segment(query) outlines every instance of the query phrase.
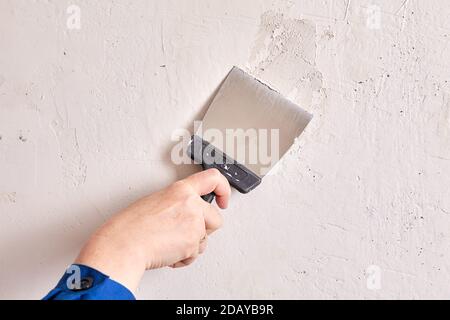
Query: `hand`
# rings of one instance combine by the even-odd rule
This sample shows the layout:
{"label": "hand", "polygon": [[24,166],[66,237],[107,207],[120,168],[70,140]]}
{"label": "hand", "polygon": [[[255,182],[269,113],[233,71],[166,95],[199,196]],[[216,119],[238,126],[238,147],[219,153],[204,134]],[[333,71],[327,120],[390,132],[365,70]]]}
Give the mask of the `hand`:
{"label": "hand", "polygon": [[204,201],[200,196],[212,192],[216,193],[216,201],[219,207],[223,209],[227,207],[231,190],[228,181],[217,169],[210,169],[193,175],[175,183],[163,190],[143,198],[113,217],[94,233],[81,251],[75,263],[86,265],[96,269],[108,275],[113,279],[128,287],[131,291],[135,291],[145,270],[159,268],[167,266],[174,267],[181,267],[191,264],[206,248],[207,236],[222,226],[222,218],[216,207]]}

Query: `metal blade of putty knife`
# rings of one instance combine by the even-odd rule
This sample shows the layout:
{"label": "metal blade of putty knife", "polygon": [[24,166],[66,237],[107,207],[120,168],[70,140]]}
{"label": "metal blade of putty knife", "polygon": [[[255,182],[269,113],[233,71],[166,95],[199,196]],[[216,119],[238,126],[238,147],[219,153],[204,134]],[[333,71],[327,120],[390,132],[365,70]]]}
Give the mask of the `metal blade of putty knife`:
{"label": "metal blade of putty knife", "polygon": [[[191,140],[188,150],[189,156],[197,163],[202,164],[204,169],[217,168],[227,179],[232,186],[242,193],[247,193],[260,184],[261,180],[277,162],[288,150],[295,140],[303,131],[312,118],[312,115],[285,98],[267,85],[237,67],[233,67],[216,94],[205,115],[201,125],[197,130]],[[203,197],[205,201],[212,202],[215,194],[210,194]]]}

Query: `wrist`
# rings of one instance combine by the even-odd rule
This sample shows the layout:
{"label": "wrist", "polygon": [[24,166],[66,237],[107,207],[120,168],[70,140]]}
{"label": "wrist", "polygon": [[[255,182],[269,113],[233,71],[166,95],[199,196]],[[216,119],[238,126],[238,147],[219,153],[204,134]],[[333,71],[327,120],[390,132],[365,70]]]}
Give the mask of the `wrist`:
{"label": "wrist", "polygon": [[75,263],[85,265],[95,269],[107,275],[112,279],[127,287],[130,291],[135,292],[146,268],[145,260],[141,250],[132,247],[125,242],[118,239],[112,239],[95,233],[85,245],[76,259]]}

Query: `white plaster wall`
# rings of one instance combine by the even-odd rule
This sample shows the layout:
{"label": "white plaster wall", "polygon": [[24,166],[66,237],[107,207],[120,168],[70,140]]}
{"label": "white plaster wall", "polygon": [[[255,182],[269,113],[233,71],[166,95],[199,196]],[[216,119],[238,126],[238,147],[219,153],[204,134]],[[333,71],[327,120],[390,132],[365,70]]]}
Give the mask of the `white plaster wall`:
{"label": "white plaster wall", "polygon": [[[194,119],[200,119],[209,98],[232,65],[239,65],[267,82],[315,115],[314,120],[284,160],[276,174],[266,177],[260,187],[246,196],[235,193],[225,216],[225,227],[211,239],[207,252],[191,268],[148,271],[136,296],[141,299],[174,298],[442,298],[450,297],[450,87],[450,6],[447,0],[330,0],[312,1],[254,0],[174,1],[0,0],[0,298],[39,298],[52,288],[91,232],[116,211],[143,196],[195,171],[194,167],[176,167],[170,162],[171,134],[177,128],[190,128]],[[81,7],[81,30],[68,30],[66,9],[71,3]],[[371,264],[380,267],[381,289],[366,286]],[[379,29],[369,13],[372,4],[380,9]]]}

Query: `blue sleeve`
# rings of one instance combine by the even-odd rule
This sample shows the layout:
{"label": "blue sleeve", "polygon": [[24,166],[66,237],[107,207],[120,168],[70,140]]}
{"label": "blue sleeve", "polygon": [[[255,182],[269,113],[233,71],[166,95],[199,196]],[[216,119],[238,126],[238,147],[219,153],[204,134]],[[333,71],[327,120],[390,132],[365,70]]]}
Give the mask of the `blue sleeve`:
{"label": "blue sleeve", "polygon": [[42,300],[135,300],[134,295],[124,286],[113,280],[108,276],[95,269],[83,265],[73,264],[68,268],[56,287],[47,294]]}

